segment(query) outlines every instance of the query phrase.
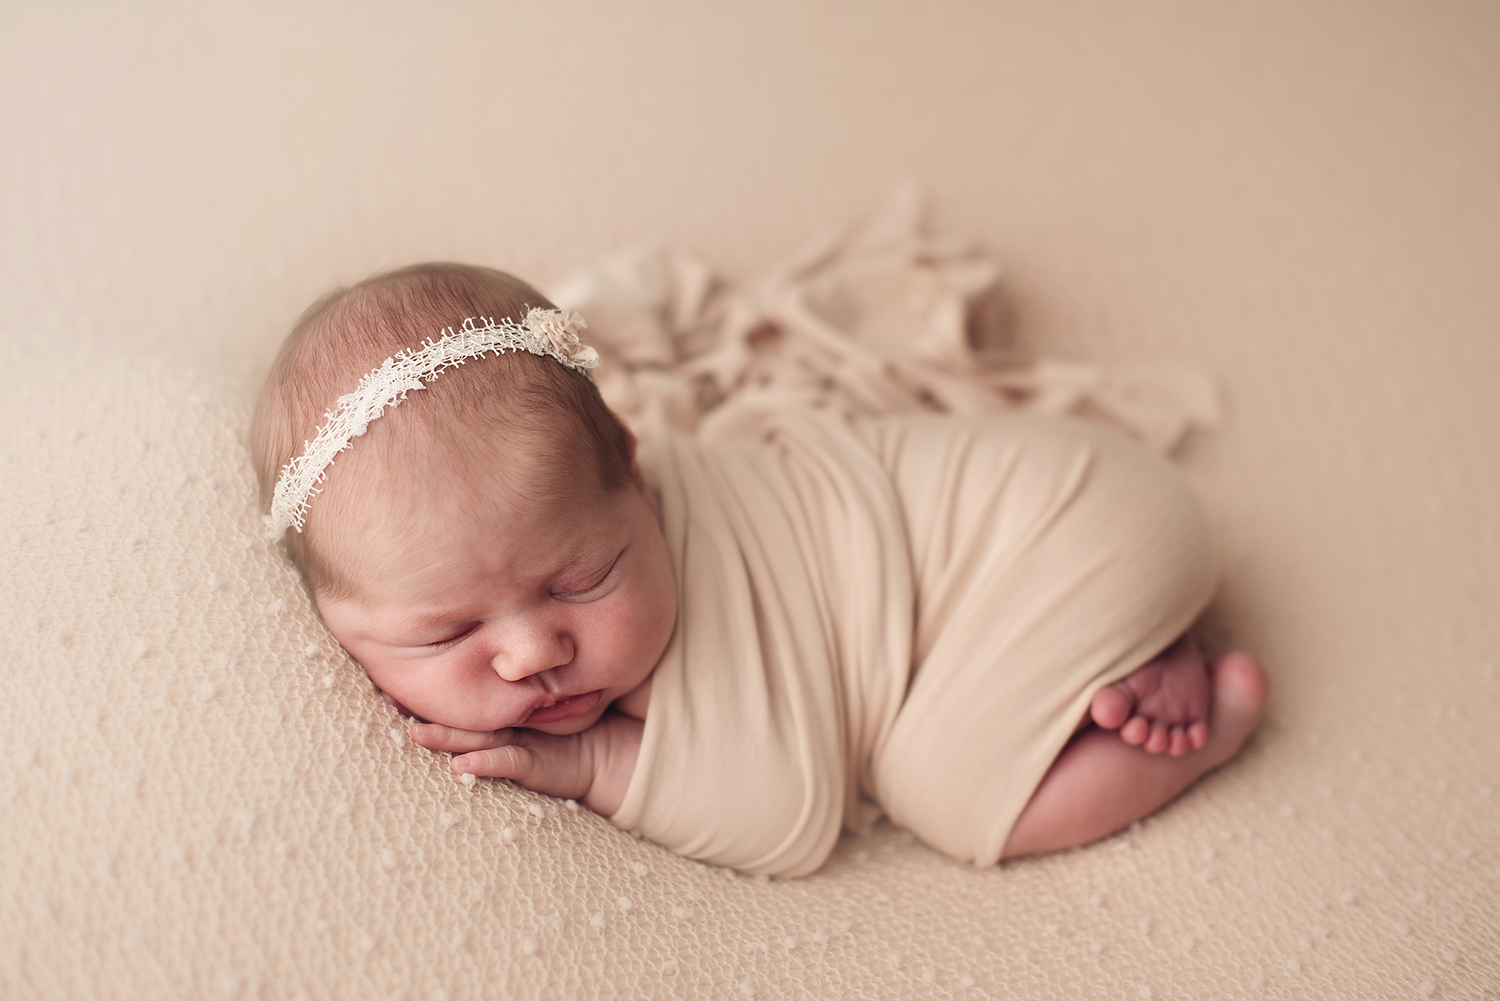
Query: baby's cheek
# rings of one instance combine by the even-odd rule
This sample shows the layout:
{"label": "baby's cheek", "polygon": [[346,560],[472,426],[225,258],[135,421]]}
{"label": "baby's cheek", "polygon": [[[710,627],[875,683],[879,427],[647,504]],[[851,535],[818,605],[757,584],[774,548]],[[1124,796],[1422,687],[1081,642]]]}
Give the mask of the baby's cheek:
{"label": "baby's cheek", "polygon": [[415,717],[415,714],[393,695],[387,690],[381,689],[380,693],[382,698],[402,715],[408,717]]}
{"label": "baby's cheek", "polygon": [[613,653],[620,672],[631,677],[621,677],[621,681],[634,680],[634,676],[652,668],[660,654],[661,611],[647,602],[636,602],[623,607],[610,625],[608,643]]}
{"label": "baby's cheek", "polygon": [[669,570],[664,570],[664,580],[656,593],[652,617],[659,648],[664,648],[674,629],[678,610],[678,598],[675,582]]}

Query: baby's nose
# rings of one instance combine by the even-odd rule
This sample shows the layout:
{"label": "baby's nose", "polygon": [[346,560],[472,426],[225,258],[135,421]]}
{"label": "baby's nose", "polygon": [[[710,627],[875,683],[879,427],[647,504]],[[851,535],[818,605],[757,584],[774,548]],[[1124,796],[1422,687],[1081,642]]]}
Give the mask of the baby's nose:
{"label": "baby's nose", "polygon": [[574,645],[569,637],[554,630],[535,629],[515,632],[511,635],[503,648],[496,653],[491,665],[504,680],[515,682],[571,662],[574,655]]}

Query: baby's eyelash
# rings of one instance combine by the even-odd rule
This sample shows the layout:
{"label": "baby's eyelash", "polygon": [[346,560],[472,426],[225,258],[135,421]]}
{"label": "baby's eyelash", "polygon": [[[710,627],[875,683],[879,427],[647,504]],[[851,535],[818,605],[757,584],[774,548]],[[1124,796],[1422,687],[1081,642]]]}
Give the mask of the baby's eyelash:
{"label": "baby's eyelash", "polygon": [[469,625],[464,627],[459,631],[444,639],[425,645],[429,648],[434,649],[440,649],[453,645],[471,634],[477,627],[477,625]]}
{"label": "baby's eyelash", "polygon": [[612,578],[615,569],[623,555],[623,550],[614,559],[595,583],[586,588],[574,591],[556,592],[553,596],[564,600],[574,600],[585,597],[598,590]]}

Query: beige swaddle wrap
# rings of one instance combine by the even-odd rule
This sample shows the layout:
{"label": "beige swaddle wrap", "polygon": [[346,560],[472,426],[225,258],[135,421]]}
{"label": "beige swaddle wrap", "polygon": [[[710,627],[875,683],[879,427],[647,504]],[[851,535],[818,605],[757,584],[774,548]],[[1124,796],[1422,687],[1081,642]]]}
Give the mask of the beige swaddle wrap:
{"label": "beige swaddle wrap", "polygon": [[863,797],[943,852],[984,865],[997,861],[1016,817],[1081,718],[1093,692],[1145,662],[1185,629],[1209,598],[1213,577],[1205,523],[1192,492],[1164,460],[1103,426],[1059,418],[1022,415],[916,416],[854,420],[745,399],[724,408],[694,437],[662,434],[642,451],[642,466],[661,495],[663,524],[680,592],[677,629],[655,673],[639,761],[624,802],[612,820],[685,855],[755,873],[802,876],[822,864],[843,827],[859,822]]}

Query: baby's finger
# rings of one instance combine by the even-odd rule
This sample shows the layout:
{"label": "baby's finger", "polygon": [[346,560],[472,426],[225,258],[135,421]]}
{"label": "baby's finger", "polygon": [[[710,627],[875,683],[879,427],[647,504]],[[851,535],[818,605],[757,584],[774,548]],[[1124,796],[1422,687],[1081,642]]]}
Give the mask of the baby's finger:
{"label": "baby's finger", "polygon": [[439,724],[413,724],[410,728],[410,734],[413,741],[430,750],[462,753],[498,747],[511,742],[513,733],[509,728],[495,731],[470,731]]}
{"label": "baby's finger", "polygon": [[449,764],[455,773],[510,779],[532,790],[564,798],[580,798],[589,791],[592,775],[582,762],[577,740],[570,738],[551,738],[544,735],[529,735],[524,743],[512,743],[497,747],[476,750],[456,757]]}

